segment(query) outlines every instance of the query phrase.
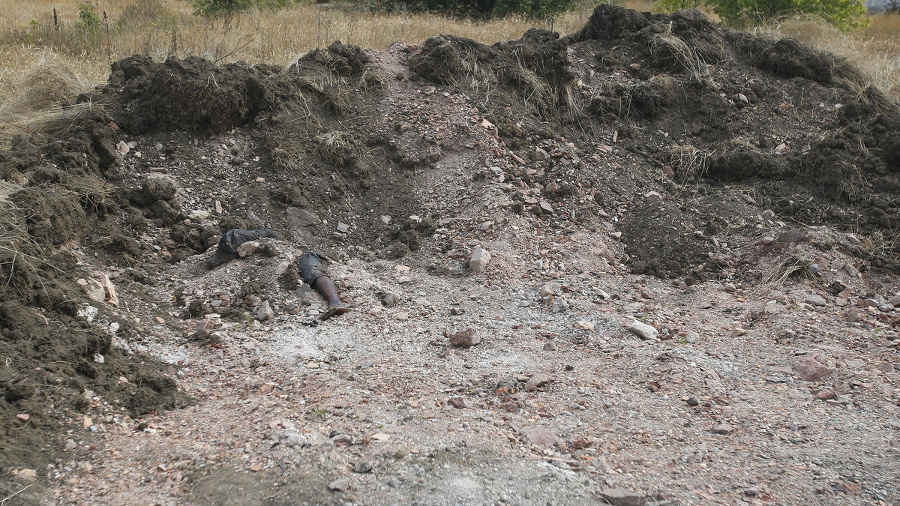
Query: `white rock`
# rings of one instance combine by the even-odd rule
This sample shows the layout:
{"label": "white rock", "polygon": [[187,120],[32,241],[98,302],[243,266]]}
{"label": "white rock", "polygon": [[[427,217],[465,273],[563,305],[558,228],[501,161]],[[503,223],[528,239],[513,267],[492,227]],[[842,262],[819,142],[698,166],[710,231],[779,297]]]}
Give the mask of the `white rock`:
{"label": "white rock", "polygon": [[252,255],[260,247],[260,243],[256,241],[248,241],[241,244],[236,248],[238,255],[242,258]]}
{"label": "white rock", "polygon": [[101,282],[93,278],[88,278],[84,287],[84,289],[88,297],[95,302],[104,302],[106,299],[105,291]]}
{"label": "white rock", "polygon": [[104,299],[110,304],[115,307],[119,307],[119,302],[115,288],[108,276],[104,275],[100,282],[102,287],[104,291]]}
{"label": "white rock", "polygon": [[269,304],[268,300],[264,300],[257,312],[257,319],[260,321],[266,321],[274,318],[274,312]]}
{"label": "white rock", "polygon": [[594,323],[584,320],[579,320],[573,325],[578,329],[587,331],[591,331],[595,329]]}
{"label": "white rock", "polygon": [[92,322],[99,313],[99,309],[91,305],[85,304],[78,311],[78,316],[84,319],[89,322]]}
{"label": "white rock", "polygon": [[480,247],[478,247],[473,250],[469,263],[470,269],[475,272],[483,272],[491,259],[491,254],[486,250]]}
{"label": "white rock", "polygon": [[552,283],[547,283],[542,286],[541,293],[541,297],[545,297],[558,294],[560,290],[559,284],[551,282]]}
{"label": "white rock", "polygon": [[647,340],[656,340],[660,332],[652,326],[636,320],[625,326],[626,329],[632,332],[642,339]]}

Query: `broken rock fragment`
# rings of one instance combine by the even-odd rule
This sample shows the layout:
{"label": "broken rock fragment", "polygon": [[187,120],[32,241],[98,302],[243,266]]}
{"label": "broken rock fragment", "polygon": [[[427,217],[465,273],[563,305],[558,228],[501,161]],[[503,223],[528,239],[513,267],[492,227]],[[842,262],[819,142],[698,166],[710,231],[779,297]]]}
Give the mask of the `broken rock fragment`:
{"label": "broken rock fragment", "polygon": [[800,378],[805,381],[816,382],[822,381],[828,378],[831,374],[831,369],[810,357],[801,357],[794,366],[795,371]]}
{"label": "broken rock fragment", "polygon": [[621,488],[606,488],[599,491],[600,498],[608,504],[615,506],[641,506],[644,502],[645,498],[644,494],[640,492],[636,492]]}
{"label": "broken rock fragment", "polygon": [[644,340],[656,340],[659,333],[657,329],[652,326],[636,320],[635,320],[625,326],[625,328]]}
{"label": "broken rock fragment", "polygon": [[274,312],[269,304],[268,300],[264,300],[261,305],[257,312],[257,319],[260,321],[266,321],[274,318]]}
{"label": "broken rock fragment", "polygon": [[339,492],[345,492],[350,489],[351,483],[349,478],[340,478],[329,483],[327,487],[329,490]]}
{"label": "broken rock fragment", "polygon": [[469,328],[454,334],[450,337],[450,344],[456,347],[467,348],[479,344],[481,339],[480,337],[476,335],[476,330],[473,328]]}
{"label": "broken rock fragment", "polygon": [[537,389],[546,385],[551,381],[551,378],[547,375],[543,373],[536,373],[529,378],[524,387],[525,390],[531,392],[536,391]]}
{"label": "broken rock fragment", "polygon": [[478,247],[473,250],[469,263],[470,269],[474,272],[483,272],[491,259],[491,254],[486,250],[480,247]]}
{"label": "broken rock fragment", "polygon": [[557,443],[558,439],[553,433],[546,429],[541,427],[523,427],[520,432],[529,442],[540,449],[551,447]]}

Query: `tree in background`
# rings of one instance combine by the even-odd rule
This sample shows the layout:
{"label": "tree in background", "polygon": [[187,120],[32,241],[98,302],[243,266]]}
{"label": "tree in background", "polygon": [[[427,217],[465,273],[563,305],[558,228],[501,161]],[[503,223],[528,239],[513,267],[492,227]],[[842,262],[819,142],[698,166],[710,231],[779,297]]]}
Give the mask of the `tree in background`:
{"label": "tree in background", "polygon": [[701,8],[706,3],[705,0],[658,0],[652,3],[653,10],[657,12],[673,12],[677,10]]}
{"label": "tree in background", "polygon": [[657,0],[654,4],[654,10],[668,12],[685,8],[709,8],[719,16],[727,24],[738,27],[744,27],[760,24],[786,16],[805,14],[817,16],[843,30],[848,30],[867,26],[869,22],[865,0]]}
{"label": "tree in background", "polygon": [[431,12],[462,17],[488,18],[499,17],[514,14],[522,15],[531,18],[544,19],[553,17],[573,7],[579,0],[376,0],[378,5],[388,10],[402,10],[410,12]]}

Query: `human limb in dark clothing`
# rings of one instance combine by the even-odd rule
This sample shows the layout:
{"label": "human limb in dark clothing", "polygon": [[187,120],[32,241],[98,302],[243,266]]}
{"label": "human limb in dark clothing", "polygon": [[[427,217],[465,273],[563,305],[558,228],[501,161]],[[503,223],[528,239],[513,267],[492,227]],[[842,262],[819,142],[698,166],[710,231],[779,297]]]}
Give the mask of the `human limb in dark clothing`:
{"label": "human limb in dark clothing", "polygon": [[333,316],[346,313],[349,309],[343,304],[338,295],[336,285],[326,272],[319,256],[312,252],[306,252],[298,261],[298,267],[303,281],[308,284],[321,295],[325,298],[329,306],[328,310],[319,317],[324,320]]}

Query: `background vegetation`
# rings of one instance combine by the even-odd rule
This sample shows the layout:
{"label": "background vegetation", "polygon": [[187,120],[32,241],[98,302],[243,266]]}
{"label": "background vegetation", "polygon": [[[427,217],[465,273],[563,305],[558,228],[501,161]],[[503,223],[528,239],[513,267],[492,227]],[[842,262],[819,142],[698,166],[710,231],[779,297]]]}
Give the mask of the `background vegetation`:
{"label": "background vegetation", "polygon": [[758,25],[791,16],[801,15],[816,16],[844,31],[867,26],[870,20],[865,4],[865,0],[658,0],[653,5],[654,9],[668,12],[680,9],[693,8],[704,8],[713,12],[729,25],[741,28]]}
{"label": "background vegetation", "polygon": [[[106,80],[110,62],[132,54],[146,54],[162,62],[167,56],[199,55],[218,62],[242,61],[287,64],[304,52],[326,46],[336,40],[366,48],[384,48],[394,42],[417,44],[436,34],[449,33],[488,43],[518,38],[528,29],[534,26],[569,33],[584,25],[595,5],[587,0],[576,0],[568,12],[549,11],[539,15],[510,15],[485,21],[400,10],[380,14],[353,2],[338,5],[316,3],[309,0],[196,0],[119,0],[1,0],[0,21],[0,141],[12,134],[36,128],[51,114],[83,91]],[[826,50],[851,58],[884,90],[900,98],[900,14],[875,15],[867,28],[843,32],[817,18],[795,17],[779,19],[753,29],[775,35],[789,35]],[[195,11],[212,2],[250,2],[224,14],[213,9],[196,16]],[[652,9],[650,0],[617,0],[628,7],[644,11]]]}

